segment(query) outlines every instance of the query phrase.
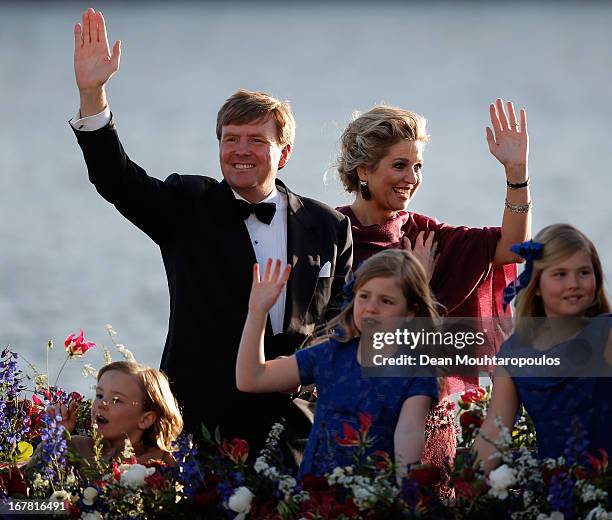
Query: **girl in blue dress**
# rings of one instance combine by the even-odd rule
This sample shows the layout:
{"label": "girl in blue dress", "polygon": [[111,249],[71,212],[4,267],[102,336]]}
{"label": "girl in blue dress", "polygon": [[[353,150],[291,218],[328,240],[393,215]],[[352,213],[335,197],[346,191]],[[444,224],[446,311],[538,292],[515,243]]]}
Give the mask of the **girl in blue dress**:
{"label": "girl in blue dress", "polygon": [[[612,318],[609,303],[603,289],[603,273],[600,260],[594,245],[583,233],[566,223],[546,227],[538,233],[534,240],[513,246],[513,250],[527,260],[524,272],[506,291],[507,302],[520,292],[516,305],[517,324],[515,332],[502,346],[498,359],[507,360],[521,358],[560,359],[559,365],[535,366],[520,369],[512,365],[498,366],[493,382],[492,400],[475,447],[479,458],[488,472],[499,464],[499,458],[493,457],[496,451],[492,442],[500,434],[494,420],[499,417],[503,426],[511,429],[521,402],[533,420],[537,435],[538,455],[542,458],[556,458],[562,454],[577,422],[586,434],[586,449],[593,453],[602,448],[612,455],[612,376]],[[579,375],[581,366],[584,377]]]}
{"label": "girl in blue dress", "polygon": [[248,313],[239,349],[236,369],[237,387],[244,392],[282,392],[292,390],[301,385],[316,384],[318,396],[315,416],[299,475],[309,473],[321,475],[332,471],[334,467],[349,465],[354,462],[353,451],[339,444],[350,444],[345,424],[355,431],[367,431],[371,444],[367,446],[366,455],[381,450],[395,457],[399,477],[404,476],[407,465],[420,461],[423,449],[425,417],[438,396],[435,377],[363,377],[361,368],[360,330],[369,319],[374,323],[393,317],[423,317],[438,318],[424,269],[410,252],[402,250],[385,250],[371,257],[357,270],[352,297],[345,309],[327,326],[328,330],[342,330],[341,335],[330,334],[314,346],[300,350],[290,357],[266,360],[264,352],[264,331],[268,312],[280,294],[289,277],[290,265],[283,269],[279,259],[273,268],[272,260],[268,260],[262,280],[259,276],[259,266],[255,264]]}

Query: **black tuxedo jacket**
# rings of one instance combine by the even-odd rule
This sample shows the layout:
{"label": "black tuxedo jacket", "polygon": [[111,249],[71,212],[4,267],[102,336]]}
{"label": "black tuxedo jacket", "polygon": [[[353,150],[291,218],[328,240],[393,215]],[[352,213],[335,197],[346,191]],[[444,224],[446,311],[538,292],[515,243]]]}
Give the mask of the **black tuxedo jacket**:
{"label": "black tuxedo jacket", "polygon": [[[91,181],[101,195],[158,244],[164,261],[170,296],[169,328],[161,364],[169,378],[184,415],[187,428],[197,432],[202,422],[210,429],[219,425],[224,436],[240,436],[259,446],[272,422],[290,413],[290,397],[282,394],[248,394],[237,391],[235,380],[235,364],[237,351],[247,311],[255,255],[245,223],[233,210],[234,195],[227,184],[208,177],[172,174],[163,182],[150,176],[126,156],[112,121],[105,128],[91,132],[75,132],[84,155]],[[295,195],[277,179],[277,188],[288,198],[287,239],[288,262],[293,266],[287,289],[283,333],[274,337],[268,320],[265,345],[267,359],[293,353],[307,335],[330,315],[328,304],[341,299],[342,287],[351,269],[352,243],[349,219],[322,203]],[[319,277],[321,269],[329,261],[331,265],[330,277]]]}

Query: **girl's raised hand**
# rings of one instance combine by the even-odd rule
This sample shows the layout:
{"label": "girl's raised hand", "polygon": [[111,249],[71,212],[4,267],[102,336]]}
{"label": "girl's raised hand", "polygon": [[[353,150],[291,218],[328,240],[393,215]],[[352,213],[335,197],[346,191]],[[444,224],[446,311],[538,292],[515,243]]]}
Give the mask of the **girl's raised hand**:
{"label": "girl's raised hand", "polygon": [[71,432],[75,429],[77,421],[77,402],[70,402],[68,406],[58,403],[48,407],[46,411],[48,415],[50,415],[54,417],[61,416],[62,420],[58,424],[64,426],[67,431]]}
{"label": "girl's raised hand", "polygon": [[277,300],[288,280],[291,269],[291,265],[287,264],[282,270],[282,263],[280,259],[274,263],[274,269],[272,259],[267,260],[263,276],[260,280],[259,263],[253,265],[253,282],[249,302],[249,311],[258,311],[267,313]]}

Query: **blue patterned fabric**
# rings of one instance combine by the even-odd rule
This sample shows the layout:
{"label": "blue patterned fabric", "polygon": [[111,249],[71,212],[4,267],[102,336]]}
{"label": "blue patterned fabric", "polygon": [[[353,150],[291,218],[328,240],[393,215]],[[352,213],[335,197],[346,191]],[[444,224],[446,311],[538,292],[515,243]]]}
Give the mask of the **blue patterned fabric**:
{"label": "blue patterned fabric", "polygon": [[[517,391],[518,397],[533,420],[537,435],[538,453],[541,458],[556,458],[562,454],[569,436],[573,418],[578,419],[582,427],[586,432],[589,443],[588,450],[596,455],[599,448],[603,448],[612,456],[612,377],[523,377],[528,371],[508,367]],[[572,345],[593,345],[593,355],[603,356],[612,324],[612,316],[594,318],[576,337],[559,344],[546,351],[547,356],[567,356],[567,349],[571,349]],[[498,357],[521,356],[532,349],[515,333],[504,343]]]}
{"label": "blue patterned fabric", "polygon": [[347,422],[359,431],[358,412],[364,412],[373,416],[369,436],[375,439],[368,453],[378,450],[386,451],[392,458],[394,453],[393,435],[403,404],[408,397],[420,395],[430,396],[437,402],[437,387],[435,378],[415,377],[380,377],[364,378],[356,358],[359,339],[357,338],[347,343],[341,343],[333,340],[296,352],[301,384],[306,385],[314,383],[317,387],[318,399],[314,421],[298,476],[310,473],[320,475],[332,471],[334,467],[354,464],[352,448],[338,446],[335,441],[336,435],[342,436],[342,421]]}

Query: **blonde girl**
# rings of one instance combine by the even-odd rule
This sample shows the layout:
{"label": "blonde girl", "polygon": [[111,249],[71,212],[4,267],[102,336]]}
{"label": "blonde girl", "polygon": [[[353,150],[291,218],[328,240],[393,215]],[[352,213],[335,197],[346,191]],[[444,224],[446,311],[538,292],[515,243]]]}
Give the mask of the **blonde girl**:
{"label": "blonde girl", "polygon": [[[563,364],[580,345],[589,345],[601,366],[612,366],[612,353],[610,305],[604,291],[603,273],[600,260],[593,243],[575,227],[565,224],[547,226],[537,234],[534,240],[513,246],[513,250],[526,259],[525,271],[507,291],[508,300],[519,293],[516,307],[517,321],[516,331],[502,346],[500,357],[524,355],[528,352],[534,352],[543,359],[558,357]],[[475,445],[478,458],[484,462],[487,472],[500,463],[493,443],[500,434],[494,420],[499,417],[503,426],[512,428],[519,405],[523,403],[536,428],[539,456],[555,458],[562,454],[571,433],[570,428],[578,422],[586,434],[590,452],[602,448],[612,453],[612,377],[566,377],[570,365],[559,368],[540,369],[536,377],[524,370],[498,368],[494,379],[492,400],[487,416]]]}
{"label": "blonde girl", "polygon": [[[130,440],[136,456],[137,462],[142,464],[154,460],[161,460],[167,463],[173,463],[172,450],[172,443],[182,431],[183,421],[176,400],[173,395],[167,378],[160,370],[142,365],[136,362],[118,361],[104,366],[98,373],[95,398],[91,410],[92,421],[97,424],[98,431],[104,439],[104,456],[110,459],[123,451],[126,439]],[[93,459],[93,439],[85,436],[72,436],[71,440],[74,448],[89,462]],[[60,424],[64,425],[71,432],[76,425],[76,406],[72,404],[58,409],[63,419]]]}
{"label": "blonde girl", "polygon": [[401,250],[385,250],[371,257],[357,270],[352,297],[346,308],[328,326],[328,330],[342,330],[338,335],[329,334],[323,342],[285,358],[266,360],[264,350],[264,331],[268,312],[278,297],[289,276],[290,266],[283,268],[280,261],[268,260],[261,280],[258,265],[254,267],[249,309],[239,349],[236,371],[238,389],[247,392],[283,392],[301,385],[316,384],[318,397],[314,422],[300,469],[300,475],[307,473],[322,474],[352,462],[351,451],[338,445],[348,441],[343,423],[363,432],[367,430],[373,442],[368,448],[369,453],[380,449],[394,455],[400,477],[405,471],[406,465],[420,461],[423,449],[425,417],[437,396],[436,379],[419,377],[362,377],[360,337],[363,324],[368,320],[377,321],[395,317],[437,317],[427,278],[423,268],[411,253]]}

